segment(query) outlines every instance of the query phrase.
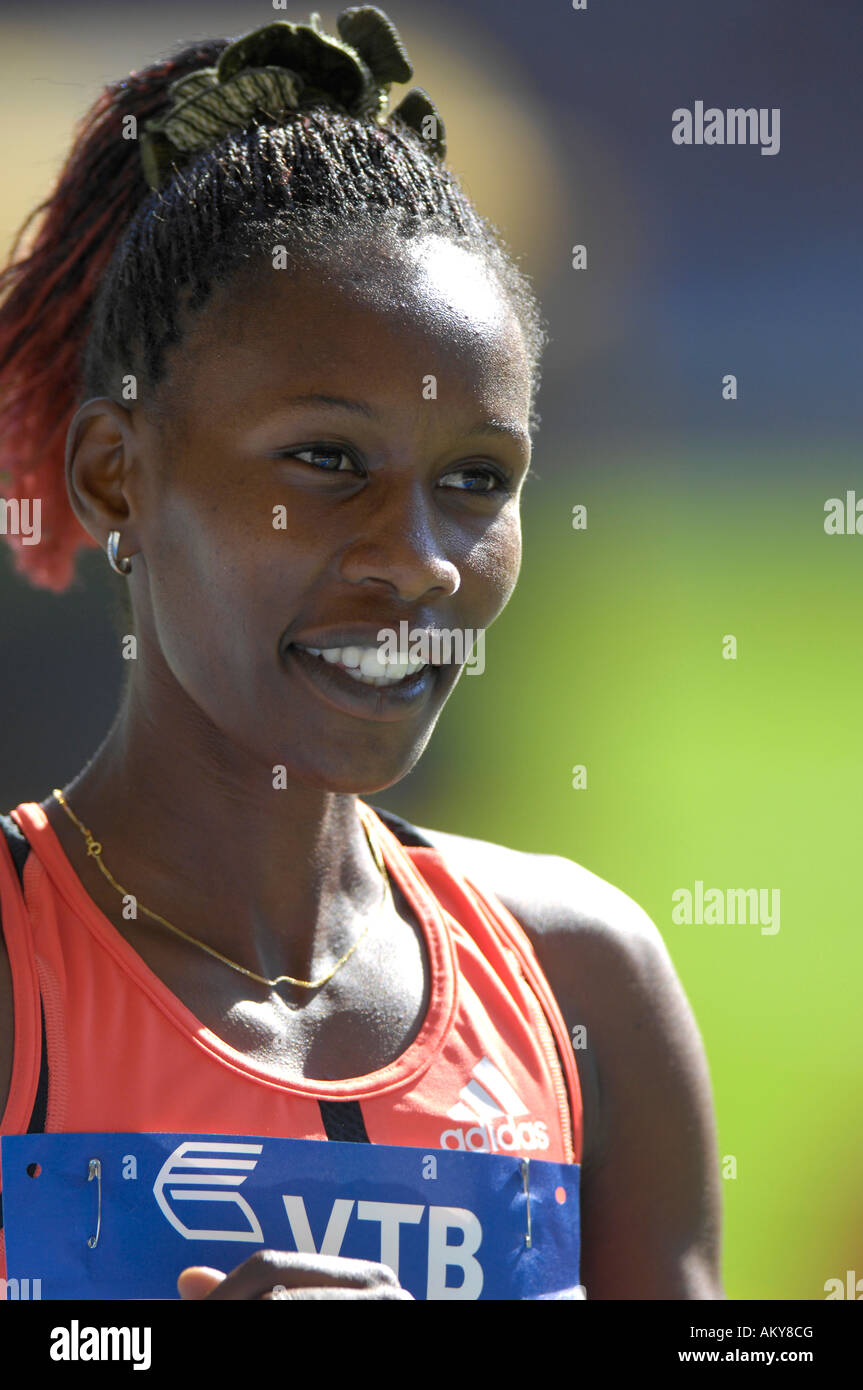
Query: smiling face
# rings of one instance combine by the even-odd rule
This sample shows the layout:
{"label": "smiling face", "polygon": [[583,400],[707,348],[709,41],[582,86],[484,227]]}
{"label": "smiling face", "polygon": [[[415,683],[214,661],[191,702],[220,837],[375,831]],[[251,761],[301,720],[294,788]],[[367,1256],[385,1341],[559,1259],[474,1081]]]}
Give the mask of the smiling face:
{"label": "smiling face", "polygon": [[170,358],[161,414],[142,412],[135,424],[142,466],[133,470],[136,555],[131,582],[141,669],[204,716],[232,745],[269,766],[284,764],[291,779],[335,791],[367,793],[393,784],[415,764],[463,667],[430,665],[393,685],[366,684],[344,670],[383,628],[483,630],[499,615],[515,585],[521,558],[519,494],[529,463],[529,365],[521,328],[504,293],[478,256],[436,236],[357,249],[356,255],[298,269],[245,272],[214,295]]}

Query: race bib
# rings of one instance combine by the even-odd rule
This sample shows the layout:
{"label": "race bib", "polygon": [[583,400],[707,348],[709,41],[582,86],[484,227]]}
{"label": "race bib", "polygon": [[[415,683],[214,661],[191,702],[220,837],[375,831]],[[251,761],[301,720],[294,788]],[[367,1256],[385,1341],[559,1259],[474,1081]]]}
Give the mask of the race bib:
{"label": "race bib", "polygon": [[1,1140],[7,1283],[38,1280],[42,1299],[177,1299],[177,1275],[189,1265],[207,1265],[229,1272],[258,1249],[337,1255],[386,1263],[416,1299],[552,1299],[585,1297],[579,1283],[579,1166],[494,1154],[268,1137],[133,1133],[12,1135]]}

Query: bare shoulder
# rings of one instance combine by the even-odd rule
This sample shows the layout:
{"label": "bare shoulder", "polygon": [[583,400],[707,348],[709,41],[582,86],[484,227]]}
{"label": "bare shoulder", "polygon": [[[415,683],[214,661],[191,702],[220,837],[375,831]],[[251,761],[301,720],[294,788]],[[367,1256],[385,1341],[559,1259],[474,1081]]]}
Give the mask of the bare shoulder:
{"label": "bare shoulder", "polygon": [[723,1299],[720,1270],[721,1209],[717,1135],[707,1058],[698,1025],[663,938],[651,918],[628,894],[566,857],[517,851],[494,843],[417,827],[477,888],[490,888],[522,925],[531,942],[569,1030],[583,1094],[585,1143],[582,1170],[584,1250],[583,1280],[591,1298]]}
{"label": "bare shoulder", "polygon": [[681,1032],[684,1045],[691,1033],[689,1009],[662,935],[648,914],[626,893],[575,861],[556,855],[520,851],[488,841],[417,827],[434,845],[479,888],[489,888],[518,920],[531,942],[569,1028],[592,1024],[594,1036],[577,1060],[581,1069],[601,1062],[606,1071],[616,1051],[627,1051],[646,1022],[645,1014],[661,1015],[664,1032],[670,1041]]}
{"label": "bare shoulder", "polygon": [[561,992],[560,1004],[567,1004],[570,985],[578,998],[582,967],[588,957],[604,956],[609,968],[655,970],[662,961],[670,961],[662,936],[648,914],[627,894],[577,862],[558,855],[520,851],[488,841],[417,827],[433,844],[478,887],[489,887],[523,926],[544,966],[549,962],[556,976],[552,984]]}

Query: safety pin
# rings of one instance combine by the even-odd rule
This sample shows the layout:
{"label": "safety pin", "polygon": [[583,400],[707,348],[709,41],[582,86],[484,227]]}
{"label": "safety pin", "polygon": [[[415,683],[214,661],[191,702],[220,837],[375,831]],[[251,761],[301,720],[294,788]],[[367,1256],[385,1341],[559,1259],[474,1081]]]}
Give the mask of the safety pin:
{"label": "safety pin", "polygon": [[97,1222],[95,1235],[88,1238],[87,1244],[90,1249],[95,1248],[99,1239],[101,1223],[101,1161],[97,1158],[89,1159],[88,1183],[95,1177],[97,1181]]}
{"label": "safety pin", "polygon": [[521,1169],[523,1180],[523,1190],[527,1198],[526,1209],[526,1218],[527,1222],[525,1238],[525,1245],[528,1249],[532,1248],[531,1218],[530,1203],[529,1172],[530,1158],[521,1158]]}

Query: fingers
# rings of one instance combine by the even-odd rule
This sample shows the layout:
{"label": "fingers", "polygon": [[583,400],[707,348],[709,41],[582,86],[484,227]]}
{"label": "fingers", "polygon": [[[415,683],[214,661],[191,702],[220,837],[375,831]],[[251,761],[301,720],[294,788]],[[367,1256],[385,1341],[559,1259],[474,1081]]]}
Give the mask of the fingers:
{"label": "fingers", "polygon": [[[286,1293],[277,1293],[280,1299],[287,1295],[304,1297],[307,1290],[325,1291],[324,1296],[329,1297],[338,1286],[342,1291],[337,1297],[390,1297],[393,1290],[398,1298],[404,1293],[391,1269],[381,1264],[341,1257],[268,1250],[256,1253],[219,1281],[213,1281],[208,1292],[197,1295],[213,1301],[228,1300],[258,1300],[272,1293],[276,1285]],[[199,1280],[193,1287],[200,1288],[203,1281]],[[211,1277],[216,1271],[204,1270]]]}
{"label": "fingers", "polygon": [[227,1277],[223,1272],[210,1267],[196,1266],[191,1266],[181,1272],[176,1283],[181,1299],[195,1300],[204,1298],[221,1282]]}
{"label": "fingers", "polygon": [[277,1287],[261,1296],[257,1301],[330,1301],[334,1300],[415,1301],[408,1290],[399,1286],[392,1286],[382,1283],[378,1286],[362,1289],[349,1289],[342,1286],[316,1287],[301,1287],[290,1289]]}

